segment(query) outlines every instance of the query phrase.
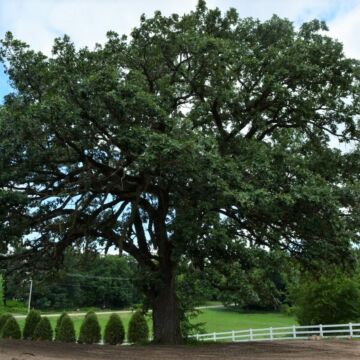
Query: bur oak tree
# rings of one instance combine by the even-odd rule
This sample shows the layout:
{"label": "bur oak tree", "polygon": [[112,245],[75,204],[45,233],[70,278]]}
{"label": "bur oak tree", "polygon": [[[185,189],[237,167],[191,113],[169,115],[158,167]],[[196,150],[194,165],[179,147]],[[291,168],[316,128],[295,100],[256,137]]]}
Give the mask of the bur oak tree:
{"label": "bur oak tree", "polygon": [[[195,10],[182,16],[174,15],[167,17],[157,11],[151,19],[143,17],[128,39],[109,31],[105,44],[78,50],[67,36],[55,40],[52,55],[48,56],[34,50],[8,33],[1,43],[1,56],[14,91],[6,97],[0,108],[0,236],[2,257],[15,256],[22,266],[48,268],[56,261],[60,263],[66,247],[116,248],[135,257],[143,273],[143,290],[152,308],[155,341],[165,343],[181,342],[179,306],[175,286],[177,266],[185,257],[199,269],[209,262],[249,261],[248,252],[255,247],[286,251],[306,263],[329,261],[339,262],[348,258],[351,243],[357,240],[359,185],[359,61],[345,57],[342,44],[326,35],[326,24],[315,20],[296,28],[290,21],[275,16],[264,22],[250,18],[241,19],[233,8],[223,14],[217,9],[208,9],[201,0]],[[344,152],[333,146],[334,140],[350,144],[352,151]]]}

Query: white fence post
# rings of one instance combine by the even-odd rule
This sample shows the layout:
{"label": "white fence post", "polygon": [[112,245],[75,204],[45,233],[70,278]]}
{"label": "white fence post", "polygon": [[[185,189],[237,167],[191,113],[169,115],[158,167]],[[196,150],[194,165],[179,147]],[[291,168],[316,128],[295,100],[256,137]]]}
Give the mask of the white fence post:
{"label": "white fence post", "polygon": [[[255,341],[259,340],[266,341],[274,341],[291,338],[296,339],[306,338],[307,335],[311,338],[312,334],[319,334],[320,338],[324,338],[330,334],[335,336],[344,337],[356,338],[358,335],[360,323],[350,323],[344,324],[328,324],[324,325],[322,324],[310,326],[297,326],[295,325],[287,327],[272,327],[260,329],[256,329],[250,328],[246,330],[234,330],[226,332],[201,334],[195,334],[191,337],[201,341],[212,341],[216,342],[224,340],[235,342],[238,341]],[[261,333],[256,331],[261,329]],[[336,335],[340,332],[340,336]],[[299,328],[299,333],[296,332]]]}

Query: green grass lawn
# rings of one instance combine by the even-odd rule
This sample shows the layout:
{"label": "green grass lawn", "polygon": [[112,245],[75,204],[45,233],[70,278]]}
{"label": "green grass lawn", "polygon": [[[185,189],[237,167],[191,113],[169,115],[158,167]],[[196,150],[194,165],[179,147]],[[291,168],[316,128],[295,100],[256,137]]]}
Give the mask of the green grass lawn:
{"label": "green grass lawn", "polygon": [[194,321],[195,322],[201,322],[205,323],[205,332],[219,332],[235,330],[239,330],[253,328],[262,328],[275,327],[290,326],[298,323],[295,318],[281,313],[273,312],[246,312],[248,313],[237,312],[230,309],[222,308],[215,308],[211,309],[204,309]]}
{"label": "green grass lawn", "polygon": [[[264,328],[271,327],[290,326],[297,323],[294,317],[288,316],[280,313],[272,312],[258,312],[242,313],[234,311],[230,309],[220,308],[214,308],[210,309],[203,309],[197,318],[193,319],[194,324],[200,322],[205,323],[204,327],[206,332],[217,332],[255,328]],[[99,313],[98,318],[103,332],[109,315]],[[78,333],[84,316],[77,316],[73,318],[76,331]],[[123,322],[125,329],[127,329],[131,314],[121,314],[120,316]],[[55,328],[56,318],[50,317],[50,321],[54,329]],[[25,320],[21,319],[19,323],[23,328]],[[151,323],[150,318],[148,318],[149,326]]]}

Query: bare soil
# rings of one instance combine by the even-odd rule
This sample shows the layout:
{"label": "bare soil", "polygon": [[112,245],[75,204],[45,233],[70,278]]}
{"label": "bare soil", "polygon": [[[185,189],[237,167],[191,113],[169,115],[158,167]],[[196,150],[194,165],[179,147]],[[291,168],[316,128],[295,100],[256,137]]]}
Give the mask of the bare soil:
{"label": "bare soil", "polygon": [[58,359],[65,360],[98,360],[102,359],[151,360],[204,360],[208,359],[227,360],[255,360],[272,359],[281,360],[330,359],[343,360],[360,359],[360,342],[351,340],[295,341],[261,342],[230,344],[218,344],[178,346],[121,346],[113,347],[109,346],[68,344],[6,340],[0,340],[0,360],[54,360]]}

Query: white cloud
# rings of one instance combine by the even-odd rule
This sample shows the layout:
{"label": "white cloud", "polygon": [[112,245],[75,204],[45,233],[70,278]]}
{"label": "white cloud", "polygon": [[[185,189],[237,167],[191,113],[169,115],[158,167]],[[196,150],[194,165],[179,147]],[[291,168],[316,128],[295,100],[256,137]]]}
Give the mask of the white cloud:
{"label": "white cloud", "polygon": [[[0,31],[11,30],[17,38],[27,41],[34,48],[49,53],[55,37],[68,33],[78,46],[87,45],[91,47],[97,42],[104,42],[106,31],[113,30],[121,34],[128,34],[132,28],[138,25],[140,15],[145,12],[148,17],[152,15],[154,11],[159,9],[166,14],[187,12],[195,8],[197,0],[151,0],[135,0],[129,1],[119,0],[0,0]],[[237,9],[241,17],[253,16],[262,19],[269,18],[275,13],[282,17],[286,17],[298,24],[316,17],[330,21],[331,35],[337,38],[345,44],[345,50],[348,55],[360,58],[360,44],[357,40],[357,24],[360,17],[360,0],[294,0],[290,2],[286,0],[211,0],[207,2],[209,7],[217,6],[224,11],[233,6]]]}
{"label": "white cloud", "polygon": [[360,12],[360,1],[352,10],[343,15],[336,18],[329,24],[330,28],[330,35],[335,38],[341,41],[344,45],[345,54],[350,57],[360,59],[360,42],[358,38],[359,36]]}
{"label": "white cloud", "polygon": [[235,7],[239,12],[242,17],[250,16],[262,19],[270,18],[274,13],[282,17],[286,17],[295,22],[302,22],[317,17],[327,16],[335,7],[339,11],[347,4],[351,4],[351,0],[344,1],[334,0],[295,0],[291,1],[285,0],[255,0],[251,1],[247,0],[220,0],[221,7]]}
{"label": "white cloud", "polygon": [[67,33],[79,46],[87,45],[91,47],[97,42],[104,42],[106,31],[113,30],[121,34],[130,32],[133,27],[137,26],[142,13],[151,16],[155,10],[161,9],[166,15],[174,12],[182,13],[195,8],[197,0],[168,1],[156,0],[151,1],[141,0],[124,1],[120,0],[104,0],[100,1],[90,0],[57,0],[31,0],[27,1],[17,0],[10,1],[2,0],[1,6],[2,18],[1,27],[4,31],[9,30],[13,32],[16,37],[25,41],[35,48],[49,53],[51,49],[53,38]]}

